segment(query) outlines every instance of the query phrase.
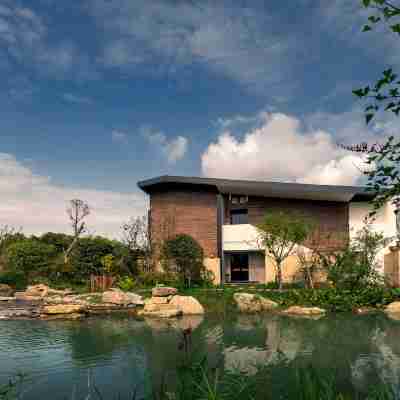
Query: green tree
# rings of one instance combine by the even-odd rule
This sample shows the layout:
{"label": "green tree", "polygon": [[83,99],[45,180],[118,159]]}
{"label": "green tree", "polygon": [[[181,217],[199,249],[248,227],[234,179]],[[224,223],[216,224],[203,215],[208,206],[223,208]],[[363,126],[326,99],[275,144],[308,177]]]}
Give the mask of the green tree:
{"label": "green tree", "polygon": [[262,222],[257,227],[261,244],[265,249],[267,255],[271,257],[275,264],[277,272],[276,278],[279,289],[282,289],[282,265],[286,258],[293,254],[297,245],[301,245],[312,231],[314,225],[301,215],[293,213],[281,212],[272,212],[265,215]]}
{"label": "green tree", "polygon": [[[365,174],[368,179],[367,189],[378,193],[373,201],[374,210],[372,215],[388,201],[400,195],[400,141],[391,136],[383,145],[369,145],[365,143],[347,147],[353,151],[367,153],[367,167]],[[383,71],[381,78],[376,83],[354,90],[353,93],[359,98],[365,100],[365,117],[368,125],[378,112],[389,112],[397,116],[400,112],[400,78],[390,67]],[[384,24],[395,36],[400,35],[400,0],[361,0],[362,6],[371,11],[367,23],[363,28],[364,33],[373,31],[377,24]]]}
{"label": "green tree", "polygon": [[42,273],[47,273],[49,268],[57,253],[56,248],[52,245],[42,243],[36,239],[29,238],[31,239],[24,239],[13,243],[8,246],[6,250],[7,269],[19,273],[25,274],[28,278],[34,274],[40,275]]}
{"label": "green tree", "polygon": [[185,234],[180,234],[172,238],[165,241],[162,247],[161,257],[162,259],[164,269],[168,272],[176,272],[184,284],[190,287],[193,281],[200,281],[202,278],[202,274],[204,269],[203,264],[203,250],[196,240],[190,236]]}

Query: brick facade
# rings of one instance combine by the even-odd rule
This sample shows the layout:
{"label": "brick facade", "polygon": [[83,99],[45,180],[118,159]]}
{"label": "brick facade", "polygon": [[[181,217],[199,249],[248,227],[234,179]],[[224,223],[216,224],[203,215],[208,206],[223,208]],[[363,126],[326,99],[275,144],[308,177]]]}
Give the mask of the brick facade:
{"label": "brick facade", "polygon": [[172,190],[155,192],[151,193],[150,200],[150,215],[152,240],[156,245],[169,238],[181,233],[188,234],[198,241],[203,248],[205,257],[209,257],[213,258],[218,256],[217,240],[217,196],[215,192],[189,190],[187,189],[181,189],[177,190]]}
{"label": "brick facade", "polygon": [[285,199],[258,197],[249,197],[246,205],[231,206],[229,200],[226,196],[225,201],[225,223],[229,224],[230,208],[248,208],[249,224],[256,225],[262,222],[263,216],[269,211],[284,211],[298,213],[309,219],[315,226],[315,230],[305,245],[311,247],[318,247],[322,250],[331,250],[343,247],[346,243],[349,237],[349,207],[348,203],[340,202],[318,201],[307,200]]}

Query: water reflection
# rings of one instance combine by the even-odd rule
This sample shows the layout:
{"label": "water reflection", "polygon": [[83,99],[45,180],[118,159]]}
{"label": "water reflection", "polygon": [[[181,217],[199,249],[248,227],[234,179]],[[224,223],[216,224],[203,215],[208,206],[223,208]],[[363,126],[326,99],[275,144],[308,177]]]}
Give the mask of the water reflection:
{"label": "water reflection", "polygon": [[1,321],[0,326],[0,383],[17,371],[23,371],[31,377],[31,384],[24,398],[29,399],[44,397],[51,391],[54,399],[70,397],[73,390],[85,395],[89,370],[93,380],[105,396],[118,392],[125,393],[136,387],[144,388],[159,385],[183,359],[183,354],[178,349],[182,336],[181,329],[192,328],[193,353],[207,355],[208,363],[222,365],[229,370],[241,370],[249,374],[254,374],[258,366],[270,366],[276,382],[283,381],[287,383],[287,373],[290,368],[313,366],[317,371],[335,370],[339,386],[353,385],[361,391],[381,379],[394,385],[400,385],[400,322],[379,314],[370,316],[334,315],[317,320],[301,319],[284,316],[233,315],[226,319],[210,316],[194,316],[177,320],[139,320],[129,317],[92,318],[82,321]]}

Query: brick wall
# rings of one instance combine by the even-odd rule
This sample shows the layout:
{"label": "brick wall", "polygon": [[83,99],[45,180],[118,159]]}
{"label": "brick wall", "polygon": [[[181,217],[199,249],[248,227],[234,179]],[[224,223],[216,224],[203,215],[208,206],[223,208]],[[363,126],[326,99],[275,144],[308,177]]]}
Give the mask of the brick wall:
{"label": "brick wall", "polygon": [[153,193],[150,196],[150,215],[152,240],[157,244],[168,238],[180,233],[184,233],[189,235],[199,242],[204,251],[205,257],[218,257],[217,240],[217,198],[215,193],[204,191],[192,191],[180,189]]}
{"label": "brick wall", "polygon": [[[264,215],[269,211],[279,211],[296,212],[311,220],[315,226],[315,230],[305,245],[311,247],[318,247],[322,250],[330,250],[339,248],[344,246],[349,236],[349,228],[348,224],[349,218],[349,208],[348,203],[289,199],[283,199],[256,197],[249,197],[247,205],[249,217],[249,223],[253,225],[259,224],[262,220]],[[225,223],[230,223],[229,218],[229,201],[226,197],[225,202],[226,206]],[[235,208],[247,207],[245,205],[240,205]]]}

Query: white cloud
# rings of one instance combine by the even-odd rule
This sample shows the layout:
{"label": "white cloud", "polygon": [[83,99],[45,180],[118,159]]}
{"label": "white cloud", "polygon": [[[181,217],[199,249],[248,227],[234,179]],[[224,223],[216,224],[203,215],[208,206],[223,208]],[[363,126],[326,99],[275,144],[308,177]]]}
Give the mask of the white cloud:
{"label": "white cloud", "polygon": [[254,9],[233,3],[228,6],[222,2],[174,2],[162,0],[142,1],[120,0],[116,2],[105,0],[90,0],[90,12],[95,18],[99,27],[105,32],[102,59],[105,66],[119,67],[128,70],[135,68],[138,63],[144,63],[153,67],[179,70],[179,66],[198,63],[208,66],[211,70],[250,86],[256,90],[263,90],[265,86],[280,83],[281,95],[283,91],[282,81],[286,79],[286,71],[289,66],[288,57],[293,55],[298,48],[295,38],[288,36],[283,30],[279,34],[272,29],[273,18],[266,13],[265,7],[261,13]]}
{"label": "white cloud", "polygon": [[241,138],[235,137],[231,131],[225,130],[219,135],[217,141],[210,144],[202,156],[202,171],[204,175],[215,177],[289,181],[322,184],[356,184],[362,175],[363,162],[361,158],[342,149],[336,145],[336,140],[332,133],[322,129],[312,130],[304,130],[302,122],[295,117],[279,113],[263,113],[259,114],[259,126],[250,130]]}
{"label": "white cloud", "polygon": [[39,74],[49,76],[56,78],[63,78],[67,76],[73,76],[79,78],[84,78],[95,77],[96,73],[90,65],[89,57],[80,50],[75,44],[71,42],[69,37],[63,40],[54,40],[53,31],[49,31],[48,27],[44,22],[43,18],[32,9],[28,8],[21,8],[9,5],[0,7],[0,49],[5,49],[7,56],[15,62],[34,69]]}
{"label": "white cloud", "polygon": [[146,207],[145,197],[140,193],[124,193],[91,189],[65,187],[54,184],[49,177],[34,174],[31,169],[25,166],[10,154],[0,153],[0,190],[2,194],[2,201],[0,205],[1,223],[23,228],[24,232],[39,234],[47,231],[64,232],[69,232],[68,218],[65,211],[70,199],[77,198],[87,201],[91,208],[91,213],[86,220],[91,233],[118,238],[121,224],[131,216],[144,214]]}
{"label": "white cloud", "polygon": [[91,98],[74,94],[72,93],[64,93],[62,97],[63,97],[64,100],[70,103],[80,104],[84,104],[88,105],[93,104],[93,100]]}
{"label": "white cloud", "polygon": [[127,135],[126,133],[119,130],[115,130],[114,128],[111,133],[112,141],[116,142],[123,143],[127,142]]}
{"label": "white cloud", "polygon": [[188,140],[185,136],[180,136],[169,138],[163,132],[154,130],[150,127],[146,126],[142,126],[141,131],[142,135],[147,139],[150,144],[159,148],[162,153],[166,156],[168,162],[172,164],[177,162],[185,156],[188,146]]}

